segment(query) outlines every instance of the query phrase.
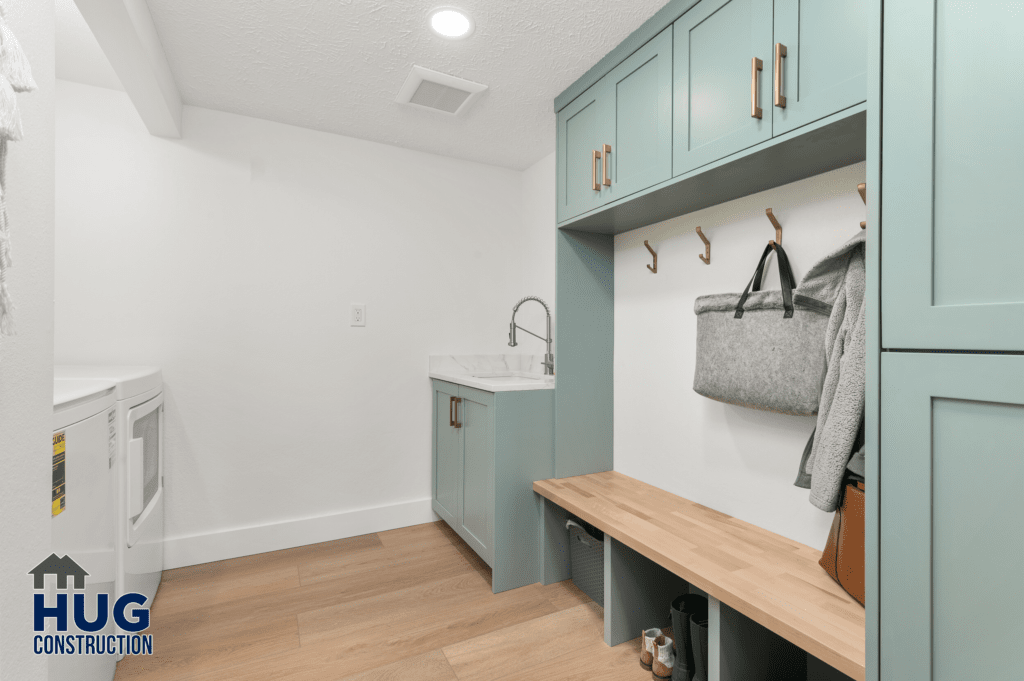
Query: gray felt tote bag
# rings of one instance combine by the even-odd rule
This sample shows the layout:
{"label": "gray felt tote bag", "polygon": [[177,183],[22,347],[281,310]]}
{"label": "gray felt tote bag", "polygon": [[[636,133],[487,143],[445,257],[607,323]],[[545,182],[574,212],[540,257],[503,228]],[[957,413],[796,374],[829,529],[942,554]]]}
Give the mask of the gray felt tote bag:
{"label": "gray felt tote bag", "polygon": [[[796,415],[811,415],[817,412],[826,369],[825,336],[832,306],[801,294],[796,288],[791,267],[783,247],[769,243],[761,257],[754,275],[742,294],[718,294],[699,297],[694,305],[697,319],[696,366],[693,389],[705,397],[746,407]],[[781,291],[760,291],[766,259],[775,248],[781,282]]]}

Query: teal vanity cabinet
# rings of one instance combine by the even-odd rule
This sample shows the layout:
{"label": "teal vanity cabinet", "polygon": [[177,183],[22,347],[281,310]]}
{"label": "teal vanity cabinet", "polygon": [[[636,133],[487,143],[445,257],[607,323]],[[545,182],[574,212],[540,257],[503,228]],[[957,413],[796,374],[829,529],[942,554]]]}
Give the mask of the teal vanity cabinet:
{"label": "teal vanity cabinet", "polygon": [[492,589],[496,593],[539,581],[537,552],[538,546],[539,503],[532,490],[532,481],[553,476],[554,420],[554,390],[489,392],[432,378],[433,400],[432,477],[432,505],[434,510],[492,569]]}
{"label": "teal vanity cabinet", "polygon": [[679,175],[772,138],[771,84],[772,80],[772,0],[703,0],[675,23],[674,148],[674,174]]}

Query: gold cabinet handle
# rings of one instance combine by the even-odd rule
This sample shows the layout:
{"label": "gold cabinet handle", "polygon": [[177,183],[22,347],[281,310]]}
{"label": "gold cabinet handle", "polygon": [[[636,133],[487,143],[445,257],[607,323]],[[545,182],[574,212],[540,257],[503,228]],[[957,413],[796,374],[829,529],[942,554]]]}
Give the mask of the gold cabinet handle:
{"label": "gold cabinet handle", "polygon": [[603,185],[607,186],[611,186],[611,179],[609,175],[609,159],[612,149],[610,145],[604,144],[602,148]]}
{"label": "gold cabinet handle", "polygon": [[457,429],[459,429],[462,427],[462,423],[459,421],[458,410],[461,403],[462,399],[458,397],[453,398],[454,402],[454,417],[452,425]]}
{"label": "gold cabinet handle", "polygon": [[775,47],[774,76],[774,106],[781,108],[786,108],[787,99],[782,93],[783,86],[782,65],[782,61],[787,55],[787,47],[781,43],[776,43]]}
{"label": "gold cabinet handle", "polygon": [[594,191],[601,191],[601,186],[598,181],[597,166],[598,162],[601,157],[601,152],[596,150],[592,151],[592,187]]}
{"label": "gold cabinet handle", "polygon": [[759,97],[758,96],[758,72],[763,71],[763,63],[761,59],[753,57],[751,64],[751,117],[761,119],[762,117],[762,108],[758,106]]}

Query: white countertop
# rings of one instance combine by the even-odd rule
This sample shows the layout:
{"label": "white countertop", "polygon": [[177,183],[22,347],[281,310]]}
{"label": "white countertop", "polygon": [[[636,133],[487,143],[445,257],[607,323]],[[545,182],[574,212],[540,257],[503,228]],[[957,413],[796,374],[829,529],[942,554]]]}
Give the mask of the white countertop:
{"label": "white countertop", "polygon": [[543,374],[542,356],[528,355],[447,355],[429,357],[429,377],[489,392],[496,392],[555,389],[554,376],[547,376]]}

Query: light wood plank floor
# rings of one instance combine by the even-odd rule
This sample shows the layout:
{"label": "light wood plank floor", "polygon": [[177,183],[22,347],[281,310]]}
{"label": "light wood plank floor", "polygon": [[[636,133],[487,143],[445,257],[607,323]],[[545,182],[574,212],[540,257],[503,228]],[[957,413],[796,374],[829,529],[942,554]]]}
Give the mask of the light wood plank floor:
{"label": "light wood plank floor", "polygon": [[397,680],[410,681],[585,680],[646,681],[652,676],[638,665],[638,639],[610,649],[603,642],[602,610],[568,581],[546,587],[537,584],[496,595],[490,592],[490,570],[444,523],[440,522],[165,572],[152,612],[151,627],[156,655],[125,658],[117,667],[116,681],[204,681]]}

